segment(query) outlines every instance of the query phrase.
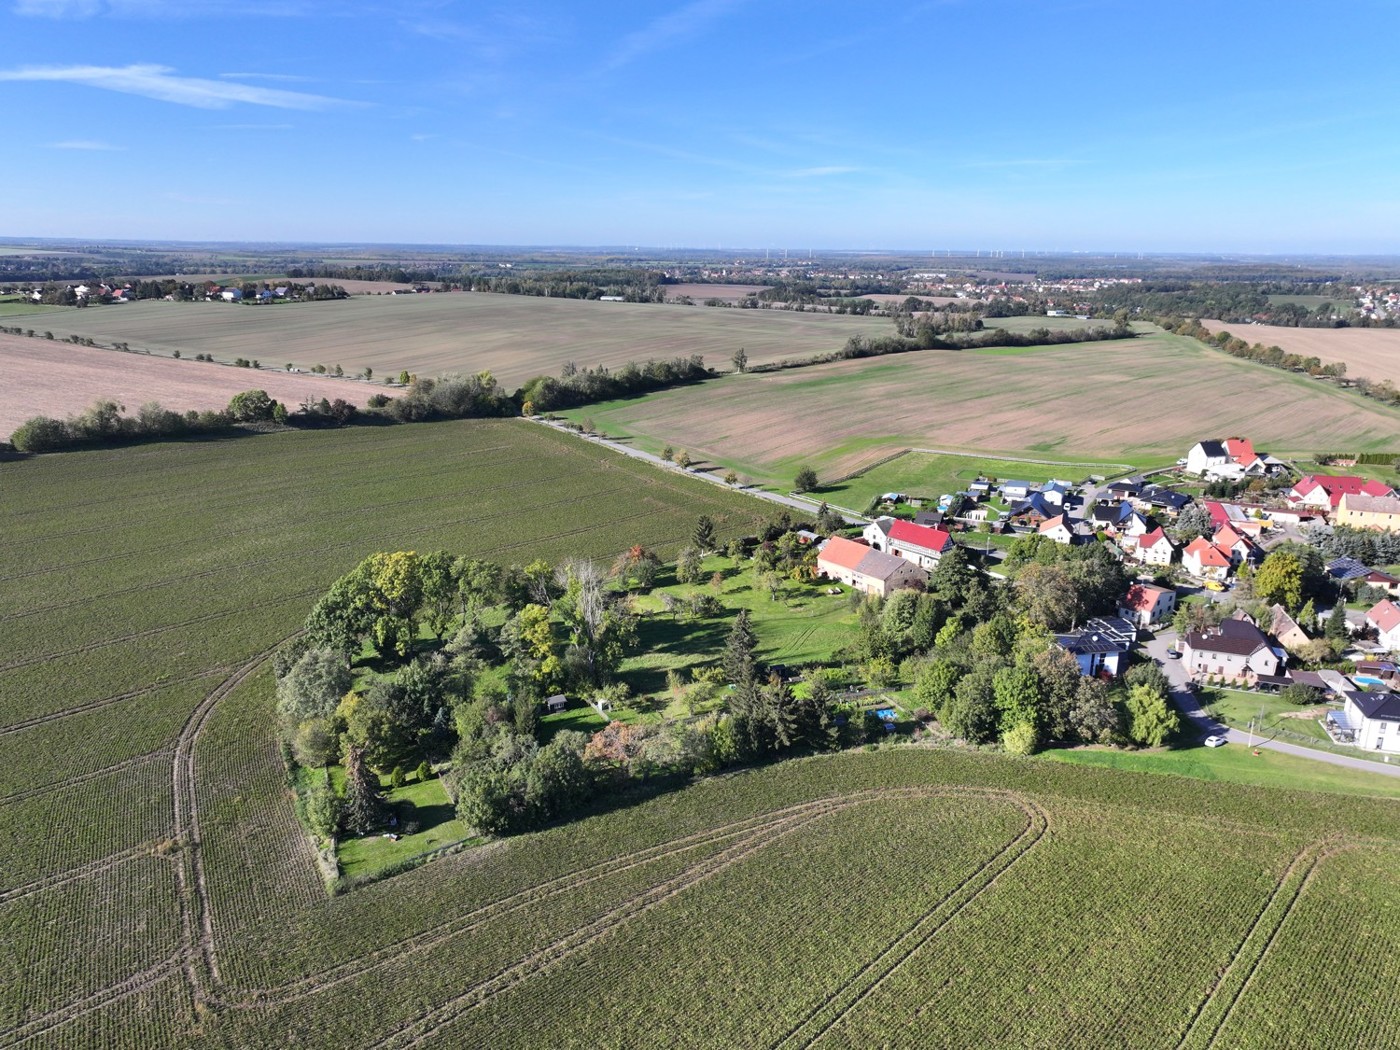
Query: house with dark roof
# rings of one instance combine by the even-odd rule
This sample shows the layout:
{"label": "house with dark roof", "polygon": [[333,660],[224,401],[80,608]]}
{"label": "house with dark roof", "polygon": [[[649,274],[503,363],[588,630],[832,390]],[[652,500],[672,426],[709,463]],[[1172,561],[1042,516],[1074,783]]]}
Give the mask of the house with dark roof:
{"label": "house with dark roof", "polygon": [[1231,457],[1222,442],[1215,440],[1197,442],[1189,451],[1186,458],[1185,471],[1194,475],[1202,476],[1212,469],[1222,467],[1231,462]]}
{"label": "house with dark roof", "polygon": [[1400,695],[1387,691],[1369,691],[1350,690],[1343,692],[1344,707],[1341,713],[1333,712],[1327,719],[1345,734],[1349,734],[1356,746],[1363,749],[1400,754]]}
{"label": "house with dark roof", "polygon": [[818,574],[845,584],[865,593],[885,597],[901,588],[916,588],[924,586],[927,581],[926,573],[914,564],[904,559],[875,549],[863,543],[841,537],[831,537],[820,549],[817,565]]}
{"label": "house with dark roof", "polygon": [[1141,508],[1148,510],[1163,510],[1177,514],[1192,502],[1191,498],[1182,493],[1157,485],[1146,485],[1133,501]]}
{"label": "house with dark roof", "polygon": [[1120,525],[1128,520],[1132,513],[1132,506],[1126,501],[1120,502],[1100,501],[1093,507],[1090,517],[1091,524],[1096,528],[1115,534]]}
{"label": "house with dark roof", "polygon": [[1268,637],[1248,618],[1229,618],[1216,627],[1187,633],[1181,647],[1183,664],[1194,678],[1214,678],[1253,685],[1260,676],[1278,676],[1285,663],[1284,652],[1272,646]]}
{"label": "house with dark roof", "polygon": [[1338,582],[1344,582],[1366,576],[1371,571],[1363,563],[1351,557],[1341,556],[1326,564],[1325,570],[1330,577]]}
{"label": "house with dark roof", "polygon": [[1126,667],[1128,652],[1136,637],[1136,626],[1123,617],[1103,617],[1090,620],[1076,631],[1055,635],[1055,643],[1075,657],[1082,676],[1089,677],[1118,677]]}
{"label": "house with dark roof", "polygon": [[1026,498],[1015,503],[1009,511],[1010,517],[1019,523],[1038,524],[1062,514],[1062,510],[1048,502],[1039,491],[1034,491]]}

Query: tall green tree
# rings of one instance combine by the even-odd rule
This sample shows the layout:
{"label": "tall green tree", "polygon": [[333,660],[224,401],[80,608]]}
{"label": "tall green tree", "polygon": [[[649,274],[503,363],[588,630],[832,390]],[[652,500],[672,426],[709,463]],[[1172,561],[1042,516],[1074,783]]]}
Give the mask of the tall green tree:
{"label": "tall green tree", "polygon": [[755,655],[758,640],[752,628],[748,610],[741,609],[735,620],[727,637],[721,664],[730,683],[740,686],[755,682],[758,677],[758,665]]}
{"label": "tall green tree", "polygon": [[710,515],[701,515],[697,520],[692,540],[693,545],[702,555],[717,550],[717,543],[715,525]]}
{"label": "tall green tree", "polygon": [[343,821],[347,830],[354,834],[362,835],[379,826],[383,818],[383,806],[380,798],[378,779],[369,769],[366,763],[364,748],[352,745],[346,749],[345,759],[346,775]]}

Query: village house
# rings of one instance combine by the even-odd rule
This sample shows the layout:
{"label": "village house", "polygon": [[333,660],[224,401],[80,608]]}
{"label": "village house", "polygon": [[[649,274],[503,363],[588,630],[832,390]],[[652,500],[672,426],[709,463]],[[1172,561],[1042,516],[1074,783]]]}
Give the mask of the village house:
{"label": "village house", "polygon": [[1052,479],[1041,488],[1040,495],[1045,502],[1053,507],[1063,508],[1068,497],[1071,486],[1066,482]]}
{"label": "village house", "polygon": [[1157,527],[1124,544],[1125,550],[1133,559],[1143,564],[1156,565],[1170,565],[1175,555],[1175,547],[1161,528]]}
{"label": "village house", "polygon": [[1274,457],[1256,453],[1249,439],[1232,437],[1221,441],[1202,441],[1193,446],[1186,457],[1185,471],[1208,479],[1239,481],[1247,477],[1265,477],[1284,469],[1284,464]]}
{"label": "village house", "polygon": [[1213,528],[1229,527],[1242,535],[1257,537],[1270,528],[1269,523],[1261,518],[1252,516],[1247,508],[1237,504],[1206,500],[1202,504],[1210,516]]}
{"label": "village house", "polygon": [[1191,575],[1200,579],[1223,582],[1228,578],[1232,565],[1230,556],[1203,537],[1197,537],[1182,551],[1182,566]]}
{"label": "village house", "polygon": [[1118,615],[1140,628],[1145,628],[1169,620],[1175,612],[1177,596],[1174,589],[1147,583],[1138,582],[1131,585],[1119,604]]}
{"label": "village house", "polygon": [[1006,480],[1001,483],[1000,490],[1003,497],[1007,502],[1026,499],[1032,490],[1031,484],[1023,480]]}
{"label": "village house", "polygon": [[1355,476],[1307,475],[1300,479],[1290,490],[1285,498],[1290,506],[1312,508],[1325,512],[1335,510],[1344,495],[1394,496],[1396,491],[1380,482],[1368,480]]}
{"label": "village house", "polygon": [[1282,604],[1274,604],[1271,608],[1272,620],[1269,633],[1288,651],[1295,652],[1311,640]]}
{"label": "village house", "polygon": [[1145,512],[1166,511],[1173,515],[1177,514],[1192,502],[1189,496],[1155,484],[1144,487],[1131,501],[1139,509]]}
{"label": "village house", "polygon": [[1199,476],[1204,476],[1209,472],[1216,470],[1231,462],[1231,458],[1222,441],[1198,441],[1187,453],[1185,466],[1186,472]]}
{"label": "village house", "polygon": [[913,523],[908,521],[882,516],[869,524],[863,533],[866,542],[873,548],[904,559],[926,570],[935,569],[942,555],[954,545],[951,536],[946,530]]}
{"label": "village house", "polygon": [[1270,645],[1268,637],[1248,618],[1228,618],[1215,628],[1187,633],[1181,647],[1183,662],[1193,678],[1218,678],[1238,683],[1253,684],[1262,676],[1277,676],[1284,665],[1283,653]]}
{"label": "village house", "polygon": [[819,575],[838,581],[868,594],[885,597],[902,588],[918,588],[927,584],[926,574],[913,563],[858,542],[840,537],[831,537],[822,547],[818,556],[817,568]]}
{"label": "village house", "polygon": [[1136,626],[1127,619],[1119,617],[1103,617],[1089,620],[1084,626],[1076,631],[1056,635],[1055,640],[1058,645],[1074,656],[1082,675],[1088,677],[1118,677],[1126,667],[1127,654],[1136,637]]}
{"label": "village house", "polygon": [[1102,502],[1096,503],[1091,512],[1090,520],[1095,529],[1104,531],[1111,535],[1116,535],[1120,526],[1129,518],[1132,513],[1131,505],[1126,502]]}
{"label": "village house", "polygon": [[1232,568],[1237,568],[1247,561],[1257,560],[1259,555],[1258,548],[1232,527],[1227,525],[1218,529],[1211,540],[1213,545],[1229,557]]}
{"label": "village house", "polygon": [[1387,649],[1400,652],[1400,606],[1389,600],[1384,600],[1373,606],[1365,615],[1366,623],[1377,631],[1379,643]]}
{"label": "village house", "polygon": [[1360,748],[1400,754],[1400,695],[1387,691],[1364,692],[1357,690],[1348,690],[1342,693],[1344,703],[1343,712],[1328,714],[1328,721],[1345,734]]}
{"label": "village house", "polygon": [[1039,535],[1059,544],[1070,545],[1074,543],[1075,535],[1066,520],[1065,515],[1060,514],[1041,523],[1038,530]]}
{"label": "village house", "polygon": [[1374,496],[1362,493],[1355,494],[1347,493],[1342,496],[1333,517],[1334,524],[1360,528],[1393,531],[1400,530],[1400,499],[1393,496]]}

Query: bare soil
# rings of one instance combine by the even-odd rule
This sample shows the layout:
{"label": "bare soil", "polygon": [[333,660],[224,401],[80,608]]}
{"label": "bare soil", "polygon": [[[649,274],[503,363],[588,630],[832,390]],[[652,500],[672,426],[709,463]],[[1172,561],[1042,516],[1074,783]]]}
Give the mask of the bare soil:
{"label": "bare soil", "polygon": [[1286,352],[1318,357],[1324,364],[1341,362],[1346,364],[1348,376],[1366,378],[1377,382],[1387,380],[1400,385],[1400,329],[1362,328],[1320,329],[1244,324],[1229,324],[1216,320],[1202,320],[1202,324],[1213,332],[1224,330],[1252,344],[1277,345]]}

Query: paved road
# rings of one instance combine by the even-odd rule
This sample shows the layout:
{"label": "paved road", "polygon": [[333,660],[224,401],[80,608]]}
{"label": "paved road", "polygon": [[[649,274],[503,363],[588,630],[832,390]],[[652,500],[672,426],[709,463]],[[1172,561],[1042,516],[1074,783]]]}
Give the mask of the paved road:
{"label": "paved road", "polygon": [[[736,489],[708,471],[684,471],[691,477],[801,511],[814,517],[821,501],[802,499],[771,492],[753,487],[740,487]],[[681,468],[654,455],[620,442],[597,436],[583,435],[559,423],[541,419],[532,419],[531,421],[560,431],[583,440],[607,447],[617,452],[674,472],[680,472]],[[868,518],[852,513],[842,511],[842,515],[848,524],[864,525],[868,523]]]}
{"label": "paved road", "polygon": [[[1203,735],[1217,734],[1225,736],[1233,743],[1246,747],[1248,738],[1244,732],[1224,725],[1213,718],[1202,709],[1195,693],[1186,687],[1190,676],[1181,661],[1168,658],[1166,654],[1177,639],[1176,631],[1168,630],[1160,633],[1146,645],[1147,652],[1161,664],[1172,685],[1172,701],[1200,730]],[[1400,764],[1389,764],[1332,753],[1279,741],[1259,738],[1255,740],[1255,747],[1331,764],[1383,775],[1400,777]]]}

